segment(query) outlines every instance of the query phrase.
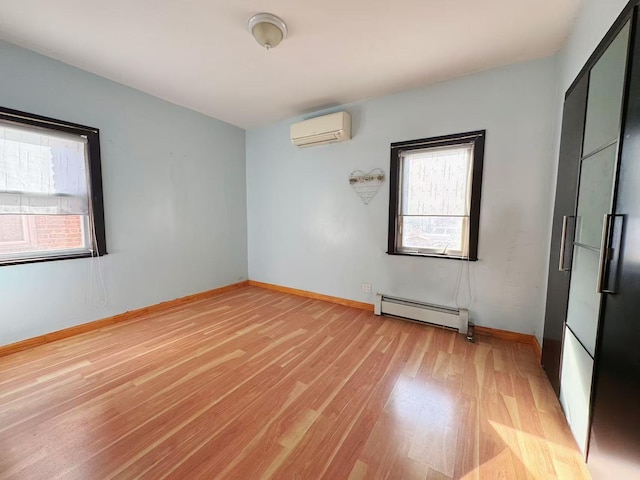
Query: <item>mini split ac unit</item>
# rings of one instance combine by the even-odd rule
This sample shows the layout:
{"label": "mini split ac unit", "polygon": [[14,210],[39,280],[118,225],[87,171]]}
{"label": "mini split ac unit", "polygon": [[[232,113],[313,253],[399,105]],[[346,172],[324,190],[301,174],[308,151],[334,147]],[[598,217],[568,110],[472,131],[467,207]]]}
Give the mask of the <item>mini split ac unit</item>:
{"label": "mini split ac unit", "polygon": [[292,124],[290,130],[292,143],[299,147],[308,147],[312,146],[345,141],[351,139],[351,118],[349,113],[343,111],[310,119],[298,123]]}

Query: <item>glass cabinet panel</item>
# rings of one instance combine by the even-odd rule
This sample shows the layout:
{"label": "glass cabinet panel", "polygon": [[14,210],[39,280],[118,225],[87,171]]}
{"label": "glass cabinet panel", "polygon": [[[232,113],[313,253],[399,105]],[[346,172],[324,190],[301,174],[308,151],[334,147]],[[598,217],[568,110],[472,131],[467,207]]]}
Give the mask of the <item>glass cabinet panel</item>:
{"label": "glass cabinet panel", "polygon": [[607,144],[617,140],[620,128],[621,112],[621,106],[623,95],[626,70],[626,63],[629,39],[630,26],[628,23],[622,30],[590,72],[587,112],[583,148],[583,155],[587,155]]}
{"label": "glass cabinet panel", "polygon": [[[568,329],[565,333],[562,364],[563,377],[560,400],[572,432],[582,453],[586,455],[586,449],[589,426],[590,396],[594,361],[584,350],[569,329]],[[563,372],[572,372],[565,376]]]}
{"label": "glass cabinet panel", "polygon": [[600,300],[601,294],[597,293],[597,281],[599,261],[599,251],[576,246],[574,252],[571,287],[569,299],[567,318],[567,324],[592,357],[594,356],[600,306]]}
{"label": "glass cabinet panel", "polygon": [[599,250],[601,244],[604,214],[609,213],[611,209],[615,166],[617,150],[616,145],[612,145],[592,156],[585,158],[582,162],[580,180],[580,191],[576,221],[575,243],[579,245],[590,246]]}

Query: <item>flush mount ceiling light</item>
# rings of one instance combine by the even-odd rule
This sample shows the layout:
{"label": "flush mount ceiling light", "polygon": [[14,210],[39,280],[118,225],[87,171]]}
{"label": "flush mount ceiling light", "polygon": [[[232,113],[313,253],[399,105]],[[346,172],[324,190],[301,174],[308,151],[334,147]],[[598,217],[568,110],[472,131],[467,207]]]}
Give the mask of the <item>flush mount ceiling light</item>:
{"label": "flush mount ceiling light", "polygon": [[287,35],[287,27],[283,20],[276,16],[268,13],[258,13],[250,18],[248,22],[248,28],[258,43],[267,49],[276,47]]}

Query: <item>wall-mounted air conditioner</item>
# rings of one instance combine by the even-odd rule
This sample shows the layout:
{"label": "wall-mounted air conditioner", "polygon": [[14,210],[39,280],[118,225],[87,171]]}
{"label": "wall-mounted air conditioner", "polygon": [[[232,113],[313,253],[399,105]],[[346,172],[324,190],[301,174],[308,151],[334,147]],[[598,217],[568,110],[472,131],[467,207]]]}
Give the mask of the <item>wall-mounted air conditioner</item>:
{"label": "wall-mounted air conditioner", "polygon": [[351,118],[349,113],[343,111],[310,119],[297,123],[291,125],[290,131],[292,143],[299,147],[306,147],[330,143],[342,142],[351,139]]}

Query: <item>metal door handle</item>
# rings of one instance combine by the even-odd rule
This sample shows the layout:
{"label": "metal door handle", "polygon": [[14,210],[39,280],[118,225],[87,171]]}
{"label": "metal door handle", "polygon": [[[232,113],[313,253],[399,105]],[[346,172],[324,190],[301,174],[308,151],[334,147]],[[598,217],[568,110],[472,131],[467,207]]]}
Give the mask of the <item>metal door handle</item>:
{"label": "metal door handle", "polygon": [[610,235],[612,214],[605,214],[603,220],[603,227],[600,251],[597,284],[597,294],[606,293],[611,293],[609,292],[605,292],[604,287],[606,263],[609,256],[609,251]]}
{"label": "metal door handle", "polygon": [[568,218],[575,218],[575,216],[568,216],[564,215],[563,218],[561,238],[560,252],[559,259],[559,265],[558,269],[562,272],[566,272],[571,270],[571,268],[565,268],[564,264],[565,264],[566,243],[568,226]]}

